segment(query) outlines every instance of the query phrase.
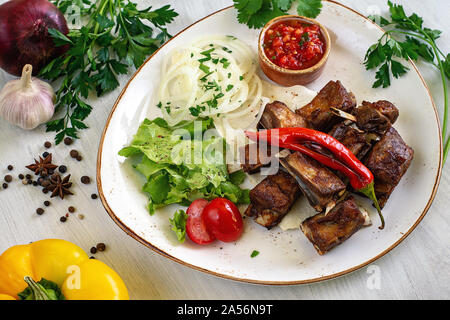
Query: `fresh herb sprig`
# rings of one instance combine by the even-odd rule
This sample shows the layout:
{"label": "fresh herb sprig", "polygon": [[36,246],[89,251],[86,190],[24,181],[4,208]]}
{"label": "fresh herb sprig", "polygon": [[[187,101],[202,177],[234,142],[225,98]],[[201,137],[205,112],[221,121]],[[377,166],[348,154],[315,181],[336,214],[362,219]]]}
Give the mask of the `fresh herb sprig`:
{"label": "fresh herb sprig", "polygon": [[322,5],[321,0],[234,0],[234,6],[238,12],[238,21],[241,23],[246,24],[251,28],[261,28],[270,20],[278,16],[286,15],[295,2],[297,5],[297,13],[302,16],[313,18],[317,17],[321,11]]}
{"label": "fresh herb sprig", "polygon": [[397,78],[408,72],[409,68],[400,62],[403,59],[410,59],[414,61],[422,60],[431,64],[439,70],[443,86],[444,100],[444,110],[442,130],[442,134],[444,142],[444,164],[450,148],[450,139],[447,135],[448,119],[448,95],[447,78],[450,78],[450,54],[445,54],[437,47],[436,40],[440,37],[441,31],[424,27],[424,19],[415,13],[408,16],[405,12],[403,6],[388,1],[390,20],[380,16],[371,16],[372,20],[377,23],[386,30],[377,43],[369,47],[365,56],[364,63],[367,70],[378,68],[375,75],[376,80],[373,85],[374,88],[379,87],[387,88],[391,83],[391,76]]}
{"label": "fresh herb sprig", "polygon": [[[142,10],[137,9],[137,4],[127,0],[98,0],[94,1],[86,0],[58,0],[53,2],[69,19],[74,17],[67,11],[74,6],[79,9],[81,21],[87,22],[79,28],[71,29],[69,33],[65,35],[55,29],[49,29],[56,46],[68,46],[68,51],[63,55],[53,60],[41,71],[40,76],[58,84],[56,92],[56,107],[55,112],[62,112],[62,117],[47,123],[47,132],[56,132],[55,143],[60,143],[66,135],[77,139],[79,130],[88,128],[84,121],[92,111],[92,106],[85,102],[92,90],[99,97],[119,87],[118,75],[128,73],[130,67],[138,68],[148,56],[161,46],[170,36],[165,27],[178,15],[169,5],[153,10],[151,6]],[[68,19],[69,24],[75,22]]]}

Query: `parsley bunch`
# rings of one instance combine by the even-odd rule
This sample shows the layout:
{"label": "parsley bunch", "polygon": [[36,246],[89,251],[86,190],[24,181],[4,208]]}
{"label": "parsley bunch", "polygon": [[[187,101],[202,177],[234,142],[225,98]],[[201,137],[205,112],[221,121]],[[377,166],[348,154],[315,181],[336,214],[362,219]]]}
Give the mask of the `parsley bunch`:
{"label": "parsley bunch", "polygon": [[91,113],[92,107],[85,102],[91,91],[95,91],[98,97],[117,88],[119,84],[116,76],[127,73],[130,67],[138,68],[144,61],[146,57],[160,47],[170,36],[165,27],[169,23],[178,15],[168,4],[153,11],[151,6],[142,10],[137,9],[137,5],[129,0],[58,0],[53,3],[67,16],[75,6],[86,23],[80,28],[70,30],[67,36],[55,29],[49,29],[56,46],[68,46],[68,51],[63,55],[53,60],[41,70],[40,76],[51,81],[58,81],[59,87],[56,91],[56,101],[55,112],[64,110],[62,117],[51,121],[47,123],[47,132],[52,131],[57,132],[55,139],[56,144],[60,143],[66,135],[76,139],[78,131],[88,127],[83,121]]}
{"label": "parsley bunch", "polygon": [[444,141],[444,164],[450,148],[450,138],[446,137],[447,133],[448,111],[448,91],[446,78],[450,78],[450,54],[445,54],[437,47],[436,40],[440,37],[441,31],[424,27],[424,22],[422,18],[415,13],[408,16],[405,12],[403,6],[394,4],[390,1],[388,1],[390,16],[390,20],[379,16],[371,16],[372,20],[376,22],[382,27],[386,27],[388,29],[376,43],[369,47],[365,56],[364,63],[367,70],[378,68],[375,75],[376,80],[373,85],[374,88],[379,87],[387,88],[391,83],[391,74],[395,79],[406,73],[409,69],[398,60],[405,59],[410,59],[416,61],[420,59],[433,65],[439,70],[442,80],[444,96],[444,111],[442,133]]}
{"label": "parsley bunch", "polygon": [[234,6],[238,12],[238,22],[246,24],[251,28],[261,28],[270,20],[278,16],[286,15],[288,10],[292,7],[293,3],[297,3],[297,11],[299,15],[314,18],[318,16],[321,10],[322,6],[321,0],[234,0]]}

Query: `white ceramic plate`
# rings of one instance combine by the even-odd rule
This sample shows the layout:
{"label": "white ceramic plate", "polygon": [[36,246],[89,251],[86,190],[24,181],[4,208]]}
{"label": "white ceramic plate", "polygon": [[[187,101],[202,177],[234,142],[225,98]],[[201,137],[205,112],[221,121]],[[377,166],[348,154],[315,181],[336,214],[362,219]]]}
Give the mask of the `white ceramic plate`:
{"label": "white ceramic plate", "polygon": [[[308,87],[316,92],[330,80],[340,80],[348,90],[354,92],[358,101],[385,99],[392,101],[400,110],[400,116],[395,126],[404,139],[416,151],[413,162],[383,210],[387,227],[382,231],[377,228],[379,221],[375,211],[368,206],[374,224],[359,231],[344,243],[323,256],[319,256],[311,244],[299,230],[282,231],[277,227],[269,231],[250,220],[245,218],[245,232],[237,242],[225,244],[218,241],[208,246],[198,246],[189,241],[179,245],[168,221],[178,207],[169,206],[150,216],[146,209],[147,197],[141,190],[144,180],[132,167],[130,163],[117,155],[118,151],[130,142],[142,120],[159,116],[159,109],[148,102],[158,85],[162,58],[174,47],[187,43],[200,35],[211,34],[233,35],[253,46],[256,55],[258,31],[252,30],[237,22],[236,11],[232,8],[226,8],[199,21],[178,34],[149,58],[131,79],[119,97],[108,119],[100,144],[98,156],[97,179],[101,199],[110,216],[129,235],[159,253],[185,265],[221,277],[248,282],[266,284],[298,284],[324,280],[348,273],[366,265],[388,252],[404,239],[419,223],[430,206],[435,194],[440,178],[442,149],[438,117],[427,87],[414,65],[410,65],[410,73],[393,81],[391,87],[384,89],[371,89],[375,74],[365,71],[362,61],[367,48],[381,36],[382,31],[360,14],[337,3],[326,1],[318,20],[331,32],[332,50],[328,63],[321,77]],[[305,219],[313,213],[303,198],[293,210],[300,210]],[[254,249],[261,253],[255,258],[249,257]]]}

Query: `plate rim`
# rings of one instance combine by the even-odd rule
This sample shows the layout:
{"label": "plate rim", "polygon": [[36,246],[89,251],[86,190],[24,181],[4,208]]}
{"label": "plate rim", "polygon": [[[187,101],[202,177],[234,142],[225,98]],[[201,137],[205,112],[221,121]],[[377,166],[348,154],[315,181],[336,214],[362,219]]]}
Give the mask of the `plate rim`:
{"label": "plate rim", "polygon": [[[195,25],[208,18],[223,11],[233,8],[232,4],[209,14],[191,24],[180,31],[166,42],[144,61],[127,82],[115,102],[108,116],[100,139],[97,156],[96,180],[99,196],[104,208],[112,220],[128,235],[148,248],[165,257],[180,264],[195,270],[221,278],[232,280],[239,282],[266,285],[276,285],[280,286],[297,285],[314,283],[332,279],[348,274],[364,267],[384,256],[396,247],[407,238],[423,219],[429,210],[437,192],[442,174],[443,162],[443,145],[441,133],[441,124],[435,103],[427,84],[414,62],[410,58],[409,61],[422,82],[430,99],[435,115],[439,133],[439,164],[437,173],[430,198],[421,214],[412,226],[395,242],[376,256],[358,265],[342,271],[328,275],[304,280],[282,281],[269,281],[243,278],[229,275],[203,268],[186,262],[163,251],[138,235],[117,217],[109,205],[103,192],[101,176],[101,168],[103,145],[106,134],[112,117],[120,101],[130,84],[141,70],[150,60],[156,54],[167,44],[181,34]],[[334,0],[323,0],[337,5],[358,15],[367,21],[369,21],[384,33],[384,29],[364,15],[356,10],[349,7]]]}

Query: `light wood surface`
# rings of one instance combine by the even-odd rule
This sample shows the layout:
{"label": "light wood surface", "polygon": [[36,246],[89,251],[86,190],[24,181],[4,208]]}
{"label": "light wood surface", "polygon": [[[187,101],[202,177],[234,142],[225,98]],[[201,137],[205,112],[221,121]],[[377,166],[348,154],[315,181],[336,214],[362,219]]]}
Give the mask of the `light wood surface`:
{"label": "light wood surface", "polygon": [[[8,174],[7,165],[12,164],[14,180],[6,190],[0,189],[0,253],[13,245],[26,243],[46,238],[61,238],[74,242],[87,251],[101,241],[107,244],[107,250],[94,256],[110,265],[124,278],[133,299],[307,299],[415,299],[450,298],[450,215],[450,170],[448,164],[444,169],[438,193],[428,213],[413,233],[395,249],[369,266],[337,279],[310,285],[292,286],[264,286],[239,283],[204,274],[173,262],[153,252],[125,234],[107,215],[99,199],[93,201],[89,196],[96,192],[95,175],[98,144],[105,121],[114,102],[127,80],[131,77],[131,73],[120,77],[121,88],[99,99],[92,95],[89,102],[95,107],[87,122],[90,128],[81,133],[81,139],[70,146],[62,144],[47,150],[53,153],[54,162],[67,165],[72,176],[74,195],[66,200],[51,199],[52,205],[45,209],[45,214],[38,216],[34,211],[48,198],[37,187],[21,185],[16,176],[20,173],[28,173],[24,167],[45,151],[43,144],[48,140],[53,142],[54,134],[45,132],[44,125],[29,133],[17,128],[0,119],[0,178]],[[424,18],[426,26],[444,31],[438,42],[443,52],[450,52],[450,3],[446,0],[433,0],[427,1],[409,0],[401,2],[408,13],[416,12]],[[175,34],[202,17],[231,4],[232,0],[154,1],[136,1],[143,6],[151,4],[156,8],[169,2],[180,14],[169,28],[170,33]],[[430,87],[441,117],[443,112],[443,97],[440,77],[435,68],[419,62],[418,67]],[[376,12],[386,13],[387,7],[386,0],[343,0],[342,3],[366,15]],[[66,223],[60,223],[59,218],[66,213],[70,205],[76,207],[76,212],[85,215],[82,221],[72,214]],[[69,157],[70,149],[77,149],[83,156],[81,163]],[[0,86],[12,78],[0,70]],[[88,185],[81,184],[80,178],[84,175],[91,176],[92,182]],[[379,286],[373,286],[376,275],[379,275]]]}

